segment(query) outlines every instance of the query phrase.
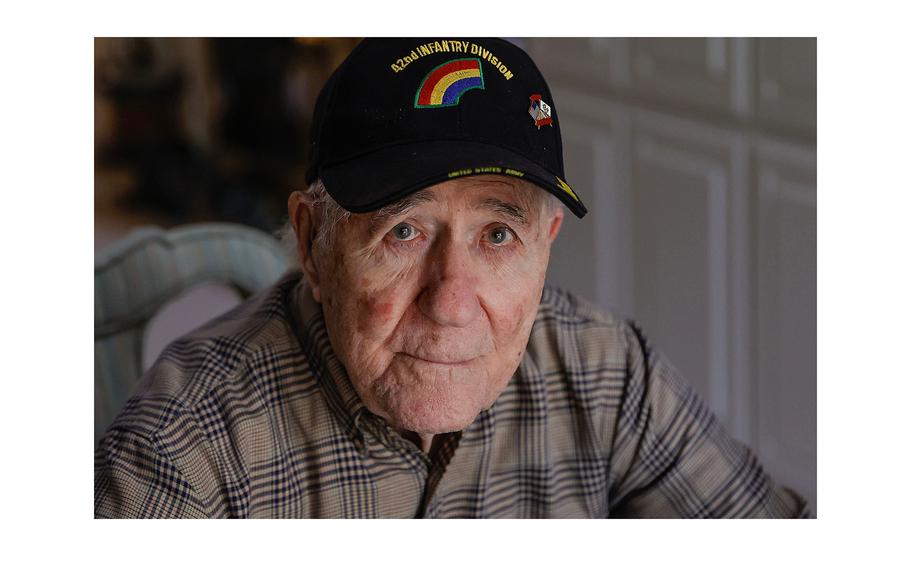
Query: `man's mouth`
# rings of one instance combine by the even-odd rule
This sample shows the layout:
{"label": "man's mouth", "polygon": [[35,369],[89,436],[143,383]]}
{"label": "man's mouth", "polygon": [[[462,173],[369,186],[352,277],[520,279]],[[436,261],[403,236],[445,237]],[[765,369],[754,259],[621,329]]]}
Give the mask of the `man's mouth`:
{"label": "man's mouth", "polygon": [[472,362],[476,358],[472,357],[465,358],[432,356],[418,356],[403,352],[400,352],[400,354],[412,359],[423,362],[437,365],[456,366],[466,365]]}

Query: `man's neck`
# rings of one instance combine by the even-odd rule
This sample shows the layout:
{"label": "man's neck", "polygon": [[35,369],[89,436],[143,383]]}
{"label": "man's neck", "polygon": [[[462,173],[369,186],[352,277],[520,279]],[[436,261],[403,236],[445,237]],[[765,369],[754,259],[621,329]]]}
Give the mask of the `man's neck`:
{"label": "man's neck", "polygon": [[421,434],[414,432],[396,429],[397,432],[404,438],[413,443],[425,454],[429,454],[432,449],[435,436],[432,434]]}

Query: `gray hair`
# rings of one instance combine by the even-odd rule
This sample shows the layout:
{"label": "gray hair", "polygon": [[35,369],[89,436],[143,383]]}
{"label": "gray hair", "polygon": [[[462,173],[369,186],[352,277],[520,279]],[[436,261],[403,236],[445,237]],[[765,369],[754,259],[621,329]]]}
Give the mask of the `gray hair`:
{"label": "gray hair", "polygon": [[[315,254],[320,254],[329,250],[333,245],[339,229],[350,218],[351,213],[339,205],[328,193],[321,179],[317,179],[303,192],[306,199],[320,211],[320,219],[318,231],[314,237],[313,248]],[[279,239],[293,265],[299,267],[300,261],[298,249],[298,239],[290,218],[274,235]],[[562,204],[556,196],[548,192],[544,192],[542,200],[543,211],[548,215],[552,213]]]}
{"label": "gray hair", "polygon": [[[317,179],[303,192],[306,200],[311,203],[319,210],[320,220],[313,244],[314,252],[319,253],[326,251],[333,245],[339,228],[347,221],[351,213],[340,206],[328,193],[321,179]],[[300,259],[298,249],[298,237],[289,218],[282,228],[276,231],[275,235],[280,241],[293,265],[299,267]]]}

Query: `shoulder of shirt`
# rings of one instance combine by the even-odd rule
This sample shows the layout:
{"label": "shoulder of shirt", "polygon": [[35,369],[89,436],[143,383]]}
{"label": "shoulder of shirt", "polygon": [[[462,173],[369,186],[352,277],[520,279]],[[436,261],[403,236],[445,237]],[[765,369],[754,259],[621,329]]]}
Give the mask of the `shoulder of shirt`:
{"label": "shoulder of shirt", "polygon": [[597,323],[609,326],[623,326],[626,320],[611,311],[600,308],[589,301],[569,291],[550,286],[544,286],[537,317],[555,316],[569,321],[581,323]]}
{"label": "shoulder of shirt", "polygon": [[[637,321],[623,316],[611,310],[604,309],[585,299],[568,291],[555,287],[545,286],[529,344],[529,353],[543,345],[551,358],[558,357],[564,361],[573,357],[586,373],[594,366],[616,367],[624,364],[646,372],[659,359],[665,363],[660,352],[655,350],[648,336]],[[535,335],[555,335],[558,341],[541,342]]]}
{"label": "shoulder of shirt", "polygon": [[562,374],[577,372],[583,374],[595,368],[624,368],[627,362],[628,350],[635,341],[635,333],[633,324],[613,311],[601,308],[579,296],[565,290],[547,286],[543,291],[540,304],[529,342],[527,355],[535,362],[537,368],[546,373],[560,370]]}
{"label": "shoulder of shirt", "polygon": [[258,383],[269,379],[276,366],[289,363],[307,364],[291,326],[285,297],[299,281],[299,273],[286,275],[273,285],[250,297],[234,308],[168,345],[153,365],[141,379],[132,396],[110,428],[127,429],[150,436],[202,402],[215,390],[230,391],[228,398],[240,396],[248,397],[250,389],[259,389]]}
{"label": "shoulder of shirt", "polygon": [[537,321],[553,320],[553,325],[574,326],[580,329],[599,328],[612,329],[628,337],[642,349],[650,351],[649,342],[646,335],[637,321],[609,309],[602,308],[584,298],[566,290],[551,286],[545,286],[542,295],[537,317]]}

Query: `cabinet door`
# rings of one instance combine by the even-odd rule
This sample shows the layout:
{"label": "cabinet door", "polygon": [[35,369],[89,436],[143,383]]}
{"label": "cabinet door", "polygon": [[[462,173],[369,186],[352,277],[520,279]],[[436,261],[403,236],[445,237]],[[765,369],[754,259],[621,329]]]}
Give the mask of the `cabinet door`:
{"label": "cabinet door", "polygon": [[713,111],[725,114],[745,115],[750,111],[749,92],[749,40],[740,38],[639,38],[630,40],[629,57],[632,86],[637,96],[644,100],[651,100],[686,111]]}
{"label": "cabinet door", "polygon": [[633,296],[630,229],[631,225],[631,207],[628,177],[629,111],[622,105],[563,89],[552,92],[556,101],[562,134],[566,178],[577,191],[590,212],[581,221],[567,211],[560,235],[552,250],[547,282],[571,291],[627,317],[632,315]]}
{"label": "cabinet door", "polygon": [[734,436],[748,443],[752,440],[752,414],[749,357],[750,352],[748,179],[747,148],[744,138],[738,133],[662,115],[641,112],[634,121],[632,162],[635,313],[658,347],[691,382]]}
{"label": "cabinet door", "polygon": [[764,139],[755,146],[755,168],[758,193],[757,252],[758,291],[757,298],[757,324],[758,450],[767,466],[782,482],[789,484],[815,502],[816,442],[816,171],[814,150]]}
{"label": "cabinet door", "polygon": [[815,38],[774,38],[758,40],[757,75],[757,114],[759,119],[772,127],[789,131],[799,131],[811,140],[815,139],[817,104],[817,48]]}
{"label": "cabinet door", "polygon": [[549,87],[567,86],[590,93],[601,95],[629,87],[628,60],[629,40],[624,38],[529,38],[525,43],[525,47],[546,79]]}

